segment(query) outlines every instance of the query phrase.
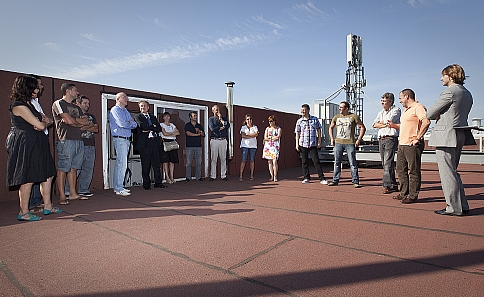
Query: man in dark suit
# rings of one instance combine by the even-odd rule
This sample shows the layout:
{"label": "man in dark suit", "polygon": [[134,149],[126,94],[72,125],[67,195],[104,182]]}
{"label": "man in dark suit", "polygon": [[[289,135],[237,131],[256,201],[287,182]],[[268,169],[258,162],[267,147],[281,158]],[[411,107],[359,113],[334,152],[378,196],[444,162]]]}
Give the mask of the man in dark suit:
{"label": "man in dark suit", "polygon": [[159,152],[160,141],[158,133],[161,132],[161,128],[157,119],[155,116],[148,113],[149,109],[149,105],[147,101],[140,101],[139,103],[140,113],[134,117],[137,123],[138,127],[137,126],[138,135],[136,147],[139,151],[141,157],[142,171],[143,187],[146,191],[151,189],[150,169],[153,168],[154,174],[155,188],[165,188],[162,182],[160,167],[160,150]]}
{"label": "man in dark suit", "polygon": [[448,66],[442,70],[442,75],[441,80],[444,86],[449,87],[441,93],[439,99],[427,110],[427,117],[432,120],[436,120],[436,124],[430,137],[428,144],[436,147],[436,157],[439,169],[442,187],[446,202],[446,209],[434,211],[441,215],[462,215],[470,211],[466,197],[462,181],[457,170],[463,146],[474,139],[468,139],[471,135],[470,130],[460,129],[468,125],[468,115],[473,104],[473,99],[471,94],[463,85],[466,77],[463,69],[460,65],[454,64]]}

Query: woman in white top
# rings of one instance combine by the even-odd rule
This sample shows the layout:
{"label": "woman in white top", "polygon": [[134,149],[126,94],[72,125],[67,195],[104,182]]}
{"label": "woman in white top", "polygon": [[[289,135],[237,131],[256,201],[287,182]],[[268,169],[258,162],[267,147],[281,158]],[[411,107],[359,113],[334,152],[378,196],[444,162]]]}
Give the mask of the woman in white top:
{"label": "woman in white top", "polygon": [[[160,160],[163,165],[163,168],[165,172],[166,180],[169,184],[174,184],[174,164],[179,162],[178,153],[178,149],[173,150],[166,152],[163,146],[160,150]],[[167,142],[176,141],[176,136],[180,134],[178,130],[174,124],[170,122],[171,116],[169,112],[163,112],[163,121],[160,125],[162,129],[159,136],[163,138],[163,142]]]}
{"label": "woman in white top", "polygon": [[282,130],[277,124],[277,120],[276,116],[272,115],[268,117],[269,126],[265,130],[264,139],[263,158],[268,160],[268,164],[269,170],[271,176],[270,181],[278,181],[277,177],[278,169],[278,165],[277,161],[279,157],[280,145],[280,138],[282,134]]}
{"label": "woman in white top", "polygon": [[257,146],[257,137],[259,133],[257,126],[253,125],[252,116],[249,114],[245,115],[245,120],[241,128],[240,133],[242,137],[240,146],[242,154],[242,158],[240,170],[240,174],[239,181],[243,181],[243,172],[248,159],[250,163],[250,180],[254,180],[254,163]]}

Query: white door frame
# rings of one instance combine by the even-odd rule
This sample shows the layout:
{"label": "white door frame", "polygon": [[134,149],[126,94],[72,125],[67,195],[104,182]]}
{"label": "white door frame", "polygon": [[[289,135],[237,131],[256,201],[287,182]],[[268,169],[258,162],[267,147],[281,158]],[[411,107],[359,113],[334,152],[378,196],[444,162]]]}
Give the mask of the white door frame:
{"label": "white door frame", "polygon": [[[108,189],[113,187],[109,183],[109,171],[110,173],[109,162],[110,157],[108,136],[109,134],[109,122],[108,100],[116,100],[114,94],[103,93],[101,96],[102,118],[102,153],[103,175],[103,181],[104,189]],[[166,101],[132,96],[128,96],[128,101],[133,102],[146,101],[150,104],[154,104],[154,111],[156,111],[158,107],[174,109],[183,109],[197,111],[200,119],[200,111],[205,111],[205,116],[203,120],[203,125],[205,130],[205,134],[208,135],[208,106]],[[205,153],[203,157],[205,166],[204,167],[205,176],[208,176],[209,160],[209,152],[208,147],[209,141],[209,137],[204,137],[203,140],[204,151]]]}

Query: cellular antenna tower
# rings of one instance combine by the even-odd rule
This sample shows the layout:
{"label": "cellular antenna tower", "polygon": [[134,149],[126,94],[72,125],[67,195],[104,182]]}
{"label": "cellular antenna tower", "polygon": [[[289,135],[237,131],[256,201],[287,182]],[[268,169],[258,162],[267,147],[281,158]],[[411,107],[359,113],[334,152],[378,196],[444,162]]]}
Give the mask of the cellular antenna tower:
{"label": "cellular antenna tower", "polygon": [[361,97],[362,91],[361,89],[366,86],[366,81],[364,77],[364,68],[362,65],[362,37],[350,34],[347,37],[347,62],[348,68],[346,72],[346,82],[343,87],[346,94],[346,99],[350,104],[352,112],[359,116],[363,122],[363,98]]}

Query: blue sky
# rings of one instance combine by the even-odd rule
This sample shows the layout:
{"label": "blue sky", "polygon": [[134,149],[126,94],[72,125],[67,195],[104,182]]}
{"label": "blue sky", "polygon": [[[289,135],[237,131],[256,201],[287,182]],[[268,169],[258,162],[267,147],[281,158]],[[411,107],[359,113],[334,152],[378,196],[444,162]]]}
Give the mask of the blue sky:
{"label": "blue sky", "polygon": [[[225,82],[234,80],[234,104],[299,113],[301,104],[328,97],[345,82],[346,60],[346,36],[351,33],[363,37],[363,63],[367,85],[364,90],[364,123],[369,127],[380,108],[380,96],[386,92],[397,93],[404,88],[412,88],[420,102],[429,107],[437,98],[443,88],[439,80],[441,71],[445,66],[455,63],[462,65],[469,77],[465,85],[474,96],[474,105],[469,118],[484,117],[484,91],[480,84],[484,79],[484,17],[484,0],[384,0],[366,1],[235,0],[199,1],[195,0],[129,1],[88,0],[40,1],[3,0],[0,12],[0,69],[29,73],[193,98],[225,102],[226,96]],[[344,101],[345,97],[343,92],[334,102]]]}

